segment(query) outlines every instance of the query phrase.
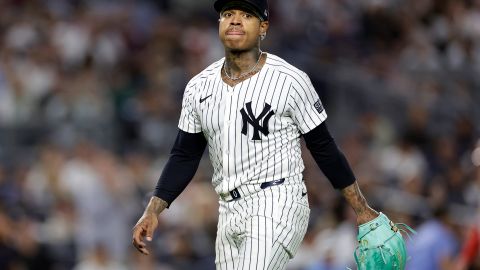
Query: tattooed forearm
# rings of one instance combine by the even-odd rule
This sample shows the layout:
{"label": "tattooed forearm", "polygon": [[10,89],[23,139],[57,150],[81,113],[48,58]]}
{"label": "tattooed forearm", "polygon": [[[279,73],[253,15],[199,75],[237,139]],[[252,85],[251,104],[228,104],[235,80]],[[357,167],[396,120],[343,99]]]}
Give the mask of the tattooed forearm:
{"label": "tattooed forearm", "polygon": [[169,204],[165,201],[156,196],[152,196],[149,203],[146,208],[145,211],[145,213],[153,213],[158,216],[168,205]]}
{"label": "tattooed forearm", "polygon": [[370,220],[378,216],[378,213],[369,206],[359,187],[357,181],[351,185],[347,187],[342,190],[342,194],[353,209],[357,215],[359,224],[366,221]]}
{"label": "tattooed forearm", "polygon": [[364,212],[368,206],[367,202],[360,190],[358,185],[357,182],[356,182],[351,185],[343,189],[342,192],[343,195],[347,201],[351,206],[357,214]]}

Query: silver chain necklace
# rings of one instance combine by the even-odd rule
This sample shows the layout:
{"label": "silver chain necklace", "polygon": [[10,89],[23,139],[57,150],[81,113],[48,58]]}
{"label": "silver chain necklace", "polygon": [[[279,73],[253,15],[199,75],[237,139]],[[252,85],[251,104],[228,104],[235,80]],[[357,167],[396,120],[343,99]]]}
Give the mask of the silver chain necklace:
{"label": "silver chain necklace", "polygon": [[226,60],[224,61],[223,68],[225,74],[229,79],[234,81],[237,80],[238,80],[246,76],[251,73],[251,72],[255,70],[255,69],[258,65],[260,61],[261,57],[263,54],[262,50],[261,52],[260,50],[260,54],[257,60],[257,61],[253,67],[247,72],[242,73],[237,77],[236,78],[232,77],[227,73],[226,68]]}

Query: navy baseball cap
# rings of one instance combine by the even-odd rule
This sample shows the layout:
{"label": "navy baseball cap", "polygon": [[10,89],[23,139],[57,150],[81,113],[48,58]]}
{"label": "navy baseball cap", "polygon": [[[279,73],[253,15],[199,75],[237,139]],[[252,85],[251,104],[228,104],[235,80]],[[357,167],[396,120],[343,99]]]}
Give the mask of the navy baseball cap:
{"label": "navy baseball cap", "polygon": [[216,0],[214,4],[214,8],[219,13],[228,8],[233,8],[238,7],[245,8],[251,11],[263,21],[268,21],[269,14],[268,9],[268,0]]}

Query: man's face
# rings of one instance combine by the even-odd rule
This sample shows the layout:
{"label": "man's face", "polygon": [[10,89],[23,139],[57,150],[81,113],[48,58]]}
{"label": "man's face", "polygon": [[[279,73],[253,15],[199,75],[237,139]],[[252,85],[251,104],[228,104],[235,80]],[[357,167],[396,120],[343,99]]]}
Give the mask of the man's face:
{"label": "man's face", "polygon": [[267,31],[268,27],[268,22],[263,22],[256,16],[252,13],[246,10],[234,9],[229,9],[224,11],[220,14],[219,35],[222,42],[225,47],[235,51],[245,51],[257,46],[259,36]]}

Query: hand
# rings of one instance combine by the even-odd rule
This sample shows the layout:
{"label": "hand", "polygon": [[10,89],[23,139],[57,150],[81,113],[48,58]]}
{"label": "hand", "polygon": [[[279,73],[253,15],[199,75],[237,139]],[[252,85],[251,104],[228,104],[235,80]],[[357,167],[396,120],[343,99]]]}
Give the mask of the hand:
{"label": "hand", "polygon": [[134,227],[133,230],[133,238],[132,243],[142,254],[149,255],[149,251],[147,250],[145,242],[143,242],[143,238],[150,242],[153,237],[153,233],[158,225],[158,217],[163,210],[168,206],[168,203],[160,198],[155,196],[152,196],[142,216]]}
{"label": "hand", "polygon": [[359,225],[364,224],[378,217],[379,215],[379,213],[375,210],[367,206],[363,211],[359,211],[357,215],[357,224]]}
{"label": "hand", "polygon": [[132,243],[136,248],[140,252],[145,255],[149,255],[149,252],[146,247],[146,243],[142,240],[145,238],[148,242],[152,241],[153,236],[153,232],[154,232],[158,225],[158,219],[156,213],[151,213],[145,212],[134,227],[133,230],[133,238]]}

